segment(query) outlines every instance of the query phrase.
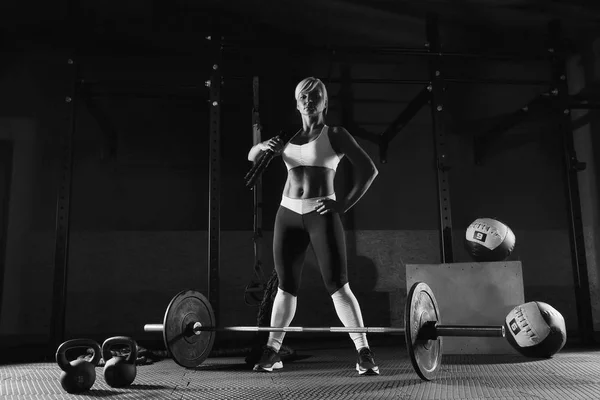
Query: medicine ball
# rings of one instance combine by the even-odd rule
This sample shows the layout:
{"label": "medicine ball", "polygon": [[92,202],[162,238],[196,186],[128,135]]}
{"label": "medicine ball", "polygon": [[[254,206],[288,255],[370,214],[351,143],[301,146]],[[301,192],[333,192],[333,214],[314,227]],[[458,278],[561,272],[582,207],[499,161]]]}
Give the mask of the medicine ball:
{"label": "medicine ball", "polygon": [[530,357],[538,357],[549,358],[561,350],[567,341],[567,337],[565,321],[561,313],[547,303],[537,301],[534,301],[515,307],[506,317],[504,325],[508,342],[518,351],[525,356]]}
{"label": "medicine ball", "polygon": [[476,262],[504,261],[512,252],[515,245],[515,236],[511,229],[505,224],[497,220],[489,218],[478,218],[470,224],[466,231],[465,241],[465,245],[468,251]]}

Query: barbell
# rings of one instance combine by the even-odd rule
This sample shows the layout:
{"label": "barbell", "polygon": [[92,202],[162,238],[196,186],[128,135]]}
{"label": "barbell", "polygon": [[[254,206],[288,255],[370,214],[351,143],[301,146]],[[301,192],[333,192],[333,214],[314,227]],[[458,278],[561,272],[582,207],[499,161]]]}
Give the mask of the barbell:
{"label": "barbell", "polygon": [[349,333],[390,333],[403,334],[412,366],[422,380],[432,380],[440,368],[442,355],[442,337],[505,337],[504,326],[454,325],[442,325],[438,304],[432,290],[426,283],[417,282],[411,288],[407,296],[403,327],[273,327],[239,326],[220,327],[215,324],[214,312],[207,298],[196,290],[185,290],[177,294],[170,302],[166,310],[162,324],[146,324],[143,330],[147,332],[162,332],[166,348],[178,365],[188,368],[196,368],[210,355],[214,342],[214,333],[218,331],[251,332],[288,332],[305,333],[312,332]]}

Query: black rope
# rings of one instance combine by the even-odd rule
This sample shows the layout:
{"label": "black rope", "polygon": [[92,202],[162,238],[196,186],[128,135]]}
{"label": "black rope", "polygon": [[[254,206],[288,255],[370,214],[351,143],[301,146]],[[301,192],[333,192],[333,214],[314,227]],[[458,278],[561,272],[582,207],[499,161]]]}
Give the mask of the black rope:
{"label": "black rope", "polygon": [[262,300],[260,305],[257,317],[257,326],[270,326],[270,318],[274,299],[277,293],[278,285],[278,277],[274,269],[266,285]]}
{"label": "black rope", "polygon": [[[269,149],[263,152],[259,157],[258,161],[253,164],[253,165],[244,178],[246,187],[253,188],[257,180],[261,175],[275,156],[275,153]],[[280,131],[278,136],[285,145],[291,140],[295,133]]]}

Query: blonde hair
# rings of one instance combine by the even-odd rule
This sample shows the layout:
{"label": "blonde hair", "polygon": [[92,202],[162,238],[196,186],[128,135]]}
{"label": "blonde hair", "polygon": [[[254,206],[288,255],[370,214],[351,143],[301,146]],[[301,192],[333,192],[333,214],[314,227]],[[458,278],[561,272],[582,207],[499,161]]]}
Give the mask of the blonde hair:
{"label": "blonde hair", "polygon": [[319,79],[315,77],[307,77],[298,83],[295,90],[295,96],[296,102],[302,93],[310,92],[318,88],[322,91],[323,99],[326,105],[326,110],[328,107],[328,97],[327,90],[323,82]]}

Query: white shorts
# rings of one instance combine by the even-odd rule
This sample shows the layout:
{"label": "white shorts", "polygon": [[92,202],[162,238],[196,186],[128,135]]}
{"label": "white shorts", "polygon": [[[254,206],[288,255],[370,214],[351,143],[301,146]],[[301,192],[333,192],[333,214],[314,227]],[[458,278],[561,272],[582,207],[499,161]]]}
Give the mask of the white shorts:
{"label": "white shorts", "polygon": [[318,201],[326,198],[329,199],[336,200],[335,193],[325,196],[303,199],[297,198],[291,198],[283,196],[280,204],[284,207],[299,214],[306,214],[314,211],[318,204]]}

